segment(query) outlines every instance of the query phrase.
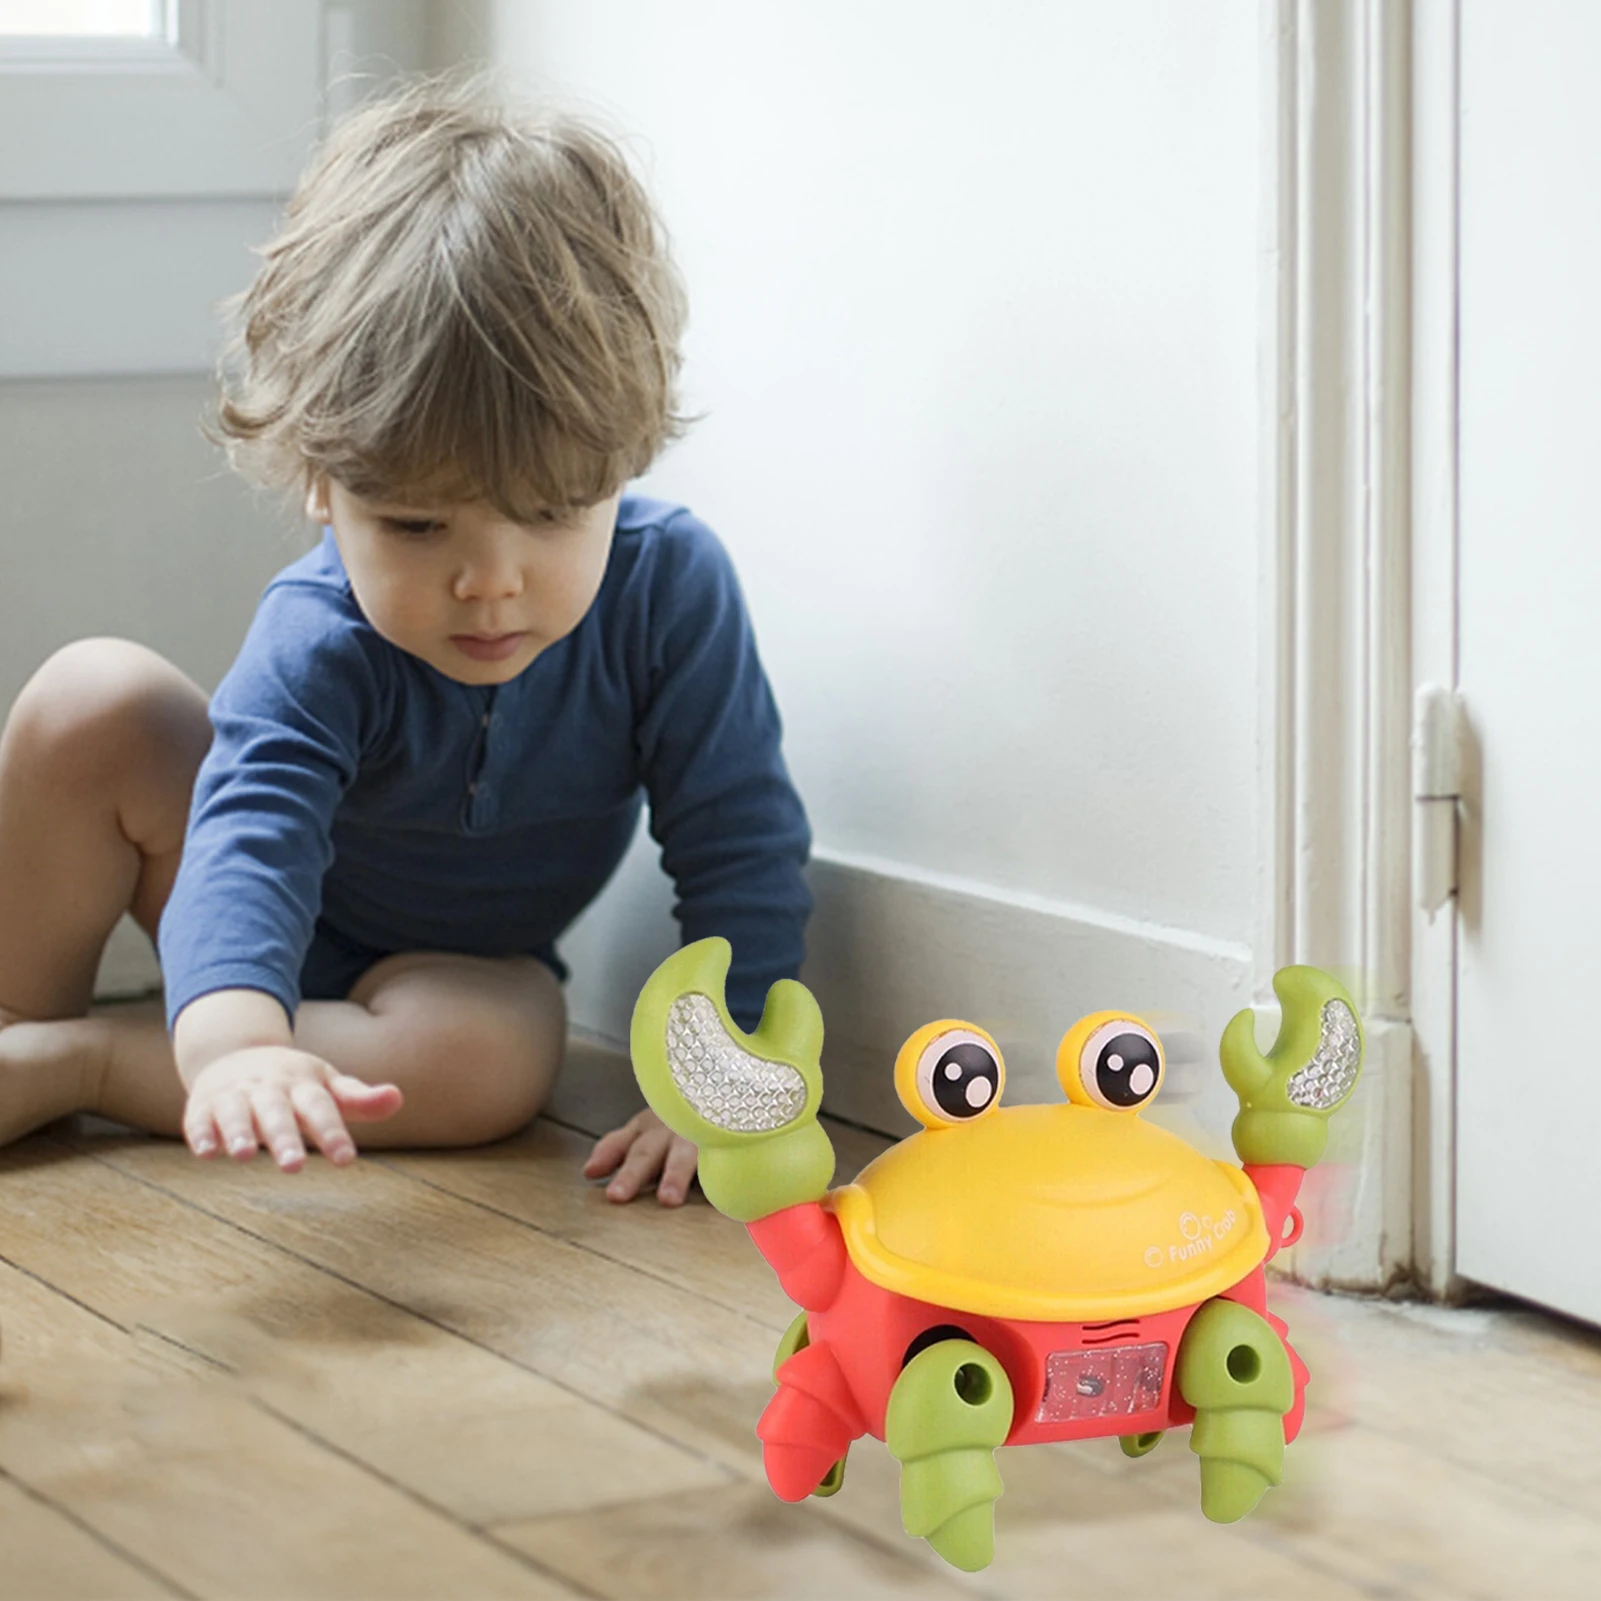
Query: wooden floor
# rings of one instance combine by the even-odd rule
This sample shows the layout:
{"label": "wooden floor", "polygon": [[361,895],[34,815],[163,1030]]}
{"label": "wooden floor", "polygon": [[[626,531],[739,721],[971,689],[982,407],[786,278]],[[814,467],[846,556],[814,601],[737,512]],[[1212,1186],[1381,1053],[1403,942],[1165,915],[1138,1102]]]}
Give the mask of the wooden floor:
{"label": "wooden floor", "polygon": [[[505,1145],[470,1153],[367,1158],[345,1173],[315,1162],[300,1176],[196,1162],[177,1146],[82,1122],[60,1125],[0,1155],[0,1597],[467,1598],[577,1595],[632,1597],[1345,1597],[1536,1598],[1601,1596],[1601,1338],[1527,1311],[1450,1311],[1321,1297],[1281,1286],[1276,1300],[1314,1374],[1307,1431],[1289,1455],[1287,1483],[1239,1526],[1213,1527],[1198,1512],[1196,1464],[1181,1430],[1143,1461],[1127,1461],[1111,1441],[1003,1452],[997,1562],[979,1576],[955,1573],[899,1529],[894,1465],[877,1441],[859,1442],[839,1496],[786,1507],[766,1490],[752,1426],[768,1394],[772,1346],[793,1313],[745,1236],[699,1201],[679,1211],[611,1204],[577,1172],[592,1133],[631,1092],[615,1062],[580,1048],[550,1118]],[[843,1173],[875,1152],[878,1141],[835,1129]]]}

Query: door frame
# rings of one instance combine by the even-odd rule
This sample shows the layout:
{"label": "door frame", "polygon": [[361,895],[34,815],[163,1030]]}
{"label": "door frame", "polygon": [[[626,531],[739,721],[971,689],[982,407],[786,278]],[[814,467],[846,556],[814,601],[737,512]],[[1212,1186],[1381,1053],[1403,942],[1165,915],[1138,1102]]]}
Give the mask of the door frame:
{"label": "door frame", "polygon": [[[1460,0],[1430,0],[1412,8],[1412,297],[1411,680],[1414,692],[1426,683],[1458,688],[1458,500],[1460,32]],[[1419,1286],[1438,1298],[1458,1299],[1466,1287],[1455,1271],[1455,1179],[1458,915],[1454,896],[1432,921],[1412,906],[1411,1005],[1417,1057],[1414,1213],[1415,1271]]]}
{"label": "door frame", "polygon": [[1456,684],[1456,0],[1263,0],[1262,557],[1262,904],[1255,987],[1265,998],[1272,970],[1294,961],[1330,967],[1350,984],[1366,1018],[1369,1050],[1365,1086],[1335,1131],[1351,1174],[1344,1238],[1294,1254],[1290,1270],[1310,1282],[1381,1291],[1407,1281],[1438,1297],[1454,1294],[1455,901],[1430,921],[1416,911],[1412,889],[1411,709],[1420,683]]}

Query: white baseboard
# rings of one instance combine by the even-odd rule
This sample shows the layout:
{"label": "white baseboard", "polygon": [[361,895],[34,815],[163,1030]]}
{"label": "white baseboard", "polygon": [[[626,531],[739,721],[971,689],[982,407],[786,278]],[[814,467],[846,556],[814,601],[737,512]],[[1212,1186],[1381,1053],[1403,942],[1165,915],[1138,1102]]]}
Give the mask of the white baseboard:
{"label": "white baseboard", "polygon": [[996,1038],[1007,1061],[1009,1102],[1056,1101],[1063,1097],[1053,1069],[1057,1043],[1072,1023],[1089,1011],[1125,1006],[1149,1020],[1168,1045],[1172,1071],[1162,1101],[1171,1115],[1192,1117],[1225,1145],[1234,1107],[1216,1067],[1214,1043],[1228,1017],[1249,1001],[1251,954],[1246,946],[864,858],[820,852],[809,874],[816,901],[802,978],[817,997],[825,1019],[826,1106],[834,1114],[899,1133],[915,1128],[896,1100],[891,1073],[898,1047],[915,1028],[938,1017],[958,1017],[981,1025]]}
{"label": "white baseboard", "polygon": [[[1215,1157],[1236,1161],[1228,1133],[1238,1106],[1217,1064],[1217,1042],[1228,1019],[1251,1001],[1252,953],[1246,945],[864,858],[820,850],[808,873],[816,901],[802,978],[818,999],[825,1021],[825,1108],[834,1115],[896,1135],[916,1127],[895,1098],[892,1070],[898,1047],[915,1028],[938,1017],[958,1017],[981,1025],[996,1038],[1006,1059],[1011,1104],[1061,1099],[1053,1063],[1058,1039],[1079,1016],[1108,1007],[1128,1007],[1161,1033],[1169,1055],[1169,1083],[1149,1116]],[[1333,1120],[1328,1157],[1307,1177],[1304,1240],[1276,1264],[1294,1278],[1319,1286],[1381,1291],[1408,1275],[1410,1263],[1410,1182],[1411,1032],[1403,1024],[1369,1023],[1365,1077],[1353,1101]],[[613,1043],[626,1040],[633,997],[655,964],[674,947],[670,888],[645,837],[606,896],[562,944],[575,971],[568,995],[574,1025]],[[1258,1038],[1269,1047],[1279,1025],[1275,1006],[1258,1007]]]}
{"label": "white baseboard", "polygon": [[[1364,1026],[1365,1054],[1362,1078],[1350,1102],[1331,1120],[1329,1144],[1322,1161],[1306,1175],[1299,1204],[1306,1220],[1302,1240],[1275,1259],[1275,1271],[1314,1288],[1383,1293],[1413,1280],[1412,1203],[1412,1029],[1404,1022],[1367,1020]],[[1278,1025],[1274,1008],[1262,1008],[1258,1037],[1269,1042]]]}
{"label": "white baseboard", "polygon": [[[1228,1132],[1237,1106],[1222,1077],[1215,1049],[1224,1024],[1249,998],[1252,964],[1249,948],[1088,908],[1018,895],[881,861],[819,852],[809,871],[816,904],[802,977],[819,1001],[825,1021],[826,1109],[834,1115],[896,1135],[916,1127],[895,1098],[892,1071],[899,1045],[919,1026],[938,1017],[958,1017],[983,1025],[998,1041],[1006,1058],[1011,1104],[1061,1099],[1053,1065],[1057,1041],[1078,1016],[1107,1007],[1128,1007],[1156,1026],[1169,1052],[1169,1080],[1150,1116],[1216,1157],[1234,1160]],[[1306,1231],[1275,1268],[1316,1287],[1383,1292],[1411,1276],[1412,1030],[1403,1023],[1369,1020],[1364,1078],[1351,1102],[1332,1122],[1328,1151],[1302,1188]],[[628,1021],[637,989],[676,942],[669,886],[644,835],[605,898],[562,944],[574,971],[568,1000],[574,1027],[626,1050]],[[148,993],[159,987],[160,974],[149,940],[125,918],[108,943],[95,991],[103,999]],[[1279,1027],[1275,1006],[1258,1006],[1258,1040],[1269,1047]]]}

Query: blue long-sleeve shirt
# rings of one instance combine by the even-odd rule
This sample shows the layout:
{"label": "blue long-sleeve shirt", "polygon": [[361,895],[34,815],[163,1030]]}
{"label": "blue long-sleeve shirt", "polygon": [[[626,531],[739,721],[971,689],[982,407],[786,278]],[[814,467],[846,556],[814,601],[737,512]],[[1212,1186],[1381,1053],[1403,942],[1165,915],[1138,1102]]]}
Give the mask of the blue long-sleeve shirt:
{"label": "blue long-sleeve shirt", "polygon": [[502,686],[465,686],[382,639],[361,614],[331,535],[269,584],[242,649],[212,701],[213,743],[197,778],[182,864],[159,930],[169,1021],[201,994],[236,986],[273,994],[292,1016],[302,997],[302,970],[315,933],[376,955],[415,949],[554,957],[554,941],[608,880],[632,839],[643,798],[677,894],[676,912],[685,941],[720,933],[735,949],[727,1000],[737,1021],[753,1025],[770,983],[798,972],[810,899],[802,874],[809,847],[807,819],[781,759],[779,721],[732,566],[713,533],[681,507],[625,497],[600,592],[579,626]]}

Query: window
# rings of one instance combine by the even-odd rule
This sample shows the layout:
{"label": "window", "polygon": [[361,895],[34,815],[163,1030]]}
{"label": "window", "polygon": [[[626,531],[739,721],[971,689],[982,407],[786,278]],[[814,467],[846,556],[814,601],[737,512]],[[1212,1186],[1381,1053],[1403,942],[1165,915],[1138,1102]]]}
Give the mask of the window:
{"label": "window", "polygon": [[123,69],[173,63],[180,40],[181,0],[0,0],[0,70]]}
{"label": "window", "polygon": [[0,201],[179,198],[281,194],[291,188],[317,125],[322,18],[320,0],[0,0]]}
{"label": "window", "polygon": [[320,125],[323,0],[0,0],[0,377],[198,370],[209,364],[216,335],[215,301],[247,284],[252,269],[247,245],[270,234],[275,208],[292,188]]}
{"label": "window", "polygon": [[169,8],[165,0],[0,0],[0,36],[23,38],[138,40],[166,40],[169,26]]}

